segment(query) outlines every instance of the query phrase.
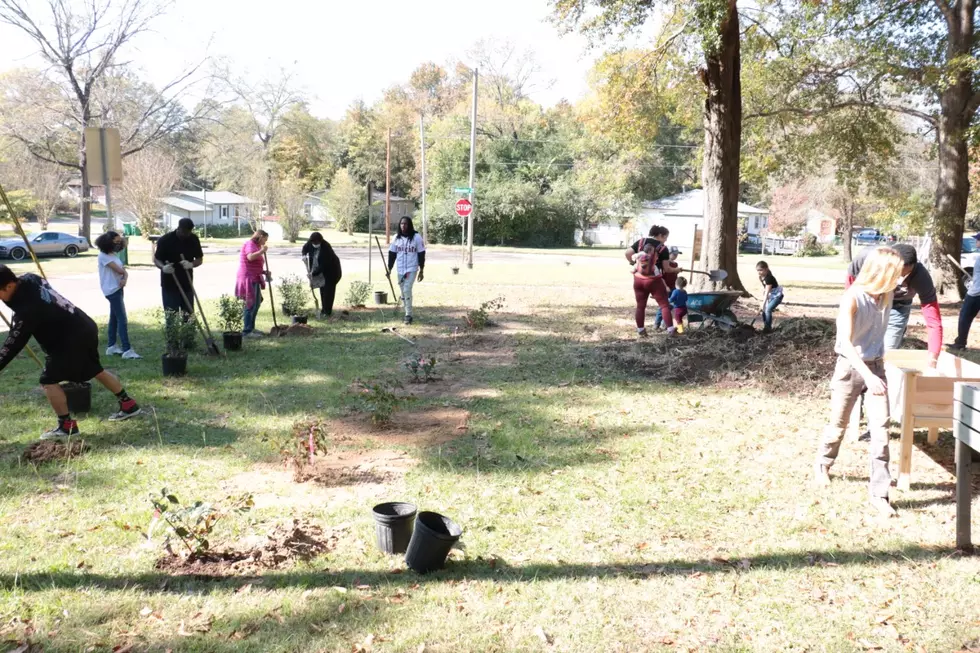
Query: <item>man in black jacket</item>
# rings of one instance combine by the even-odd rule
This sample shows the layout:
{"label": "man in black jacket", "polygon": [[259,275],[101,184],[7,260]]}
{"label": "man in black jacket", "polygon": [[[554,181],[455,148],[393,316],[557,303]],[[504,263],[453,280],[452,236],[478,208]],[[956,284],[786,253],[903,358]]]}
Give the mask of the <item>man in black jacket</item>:
{"label": "man in black jacket", "polygon": [[26,274],[18,278],[6,265],[0,265],[0,299],[14,312],[11,329],[0,349],[0,370],[4,369],[20,352],[33,336],[46,355],[45,365],[40,377],[40,383],[50,404],[58,417],[58,426],[43,434],[41,439],[60,439],[79,434],[77,422],[70,415],[65,394],[60,384],[64,381],[83,383],[94,378],[119,398],[119,410],[108,418],[113,421],[125,420],[140,414],[141,410],[135,401],[128,396],[118,378],[102,368],[99,357],[99,338],[97,326],[92,319],[59,294],[42,278],[34,274]]}

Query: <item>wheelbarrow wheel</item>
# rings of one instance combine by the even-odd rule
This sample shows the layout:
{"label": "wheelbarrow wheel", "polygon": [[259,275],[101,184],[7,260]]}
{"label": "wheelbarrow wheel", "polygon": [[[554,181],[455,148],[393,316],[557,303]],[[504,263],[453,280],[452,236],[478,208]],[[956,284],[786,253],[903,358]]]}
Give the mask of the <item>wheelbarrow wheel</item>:
{"label": "wheelbarrow wheel", "polygon": [[734,313],[730,310],[727,309],[714,316],[711,320],[712,325],[715,326],[724,331],[730,331],[737,325],[738,321]]}

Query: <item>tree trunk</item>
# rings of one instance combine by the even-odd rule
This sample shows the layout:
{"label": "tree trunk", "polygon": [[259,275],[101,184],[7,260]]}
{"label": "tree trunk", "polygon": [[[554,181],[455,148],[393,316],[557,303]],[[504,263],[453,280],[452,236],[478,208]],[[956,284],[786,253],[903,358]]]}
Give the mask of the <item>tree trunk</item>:
{"label": "tree trunk", "polygon": [[853,261],[852,242],[852,238],[854,222],[854,203],[847,201],[841,212],[842,216],[842,227],[841,231],[842,247],[842,256],[845,262],[849,263]]}
{"label": "tree trunk", "polygon": [[943,101],[943,110],[940,119],[938,156],[939,172],[935,203],[935,218],[932,233],[933,244],[930,253],[931,271],[935,285],[941,294],[950,296],[957,292],[956,299],[962,298],[965,289],[962,284],[961,276],[945,255],[949,254],[959,261],[970,187],[968,163],[968,150],[964,123],[955,115],[948,115]]}
{"label": "tree trunk", "polygon": [[78,233],[80,237],[85,238],[91,245],[91,205],[92,201],[91,192],[91,186],[88,177],[86,166],[87,162],[86,149],[86,145],[83,126],[80,144],[79,159],[81,180],[80,184],[79,219],[79,224]]}
{"label": "tree trunk", "polygon": [[740,35],[736,0],[728,0],[728,13],[719,28],[720,44],[715,52],[706,52],[705,67],[700,73],[707,90],[704,111],[705,141],[702,176],[705,198],[705,238],[701,267],[706,270],[721,269],[729,272],[725,282],[711,282],[706,276],[698,275],[693,283],[695,290],[718,290],[724,287],[745,291],[737,270],[738,240],[738,222],[737,207],[739,195],[742,108],[740,80]]}
{"label": "tree trunk", "polygon": [[939,173],[935,203],[935,216],[932,233],[933,242],[930,252],[931,271],[935,285],[941,294],[949,296],[956,290],[958,300],[966,291],[959,273],[948,259],[947,254],[959,261],[962,248],[962,240],[970,188],[967,131],[972,119],[967,110],[973,94],[972,71],[961,63],[962,58],[971,56],[974,43],[974,1],[965,0],[954,4],[946,16],[948,34],[945,57],[952,79],[940,95],[938,127],[938,153]]}

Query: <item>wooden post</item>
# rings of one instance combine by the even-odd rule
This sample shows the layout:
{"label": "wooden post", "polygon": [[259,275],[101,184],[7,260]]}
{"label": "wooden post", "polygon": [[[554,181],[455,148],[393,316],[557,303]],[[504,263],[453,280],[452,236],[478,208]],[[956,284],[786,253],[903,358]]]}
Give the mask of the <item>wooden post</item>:
{"label": "wooden post", "polygon": [[[957,437],[955,441],[956,469],[956,543],[957,549],[969,553],[973,552],[971,528],[971,504],[972,456],[970,447]],[[958,424],[953,428],[960,428]]]}
{"label": "wooden post", "polygon": [[385,226],[386,244],[390,244],[390,207],[391,185],[391,179],[390,175],[391,169],[391,129],[388,127],[387,134],[386,157],[386,175],[385,222]]}
{"label": "wooden post", "polygon": [[902,370],[903,376],[903,408],[901,438],[901,450],[897,483],[897,488],[904,491],[909,491],[910,485],[911,461],[915,419],[912,408],[916,387],[916,381],[917,373],[912,370]]}
{"label": "wooden post", "polygon": [[939,431],[938,427],[934,426],[930,426],[928,430],[928,435],[927,442],[930,444],[936,444],[938,441]]}

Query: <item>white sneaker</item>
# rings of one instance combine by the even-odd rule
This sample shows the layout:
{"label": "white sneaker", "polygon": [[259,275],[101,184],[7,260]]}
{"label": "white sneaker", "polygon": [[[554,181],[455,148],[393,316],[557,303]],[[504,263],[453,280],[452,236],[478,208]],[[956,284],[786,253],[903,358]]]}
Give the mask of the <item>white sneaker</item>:
{"label": "white sneaker", "polygon": [[126,360],[133,360],[142,359],[142,357],[136,353],[132,348],[122,353],[122,358]]}
{"label": "white sneaker", "polygon": [[265,334],[259,331],[256,330],[251,332],[244,334],[244,337],[251,338],[260,338],[265,337]]}
{"label": "white sneaker", "polygon": [[105,354],[107,356],[120,355],[124,353],[123,349],[117,345],[112,346],[107,348]]}

